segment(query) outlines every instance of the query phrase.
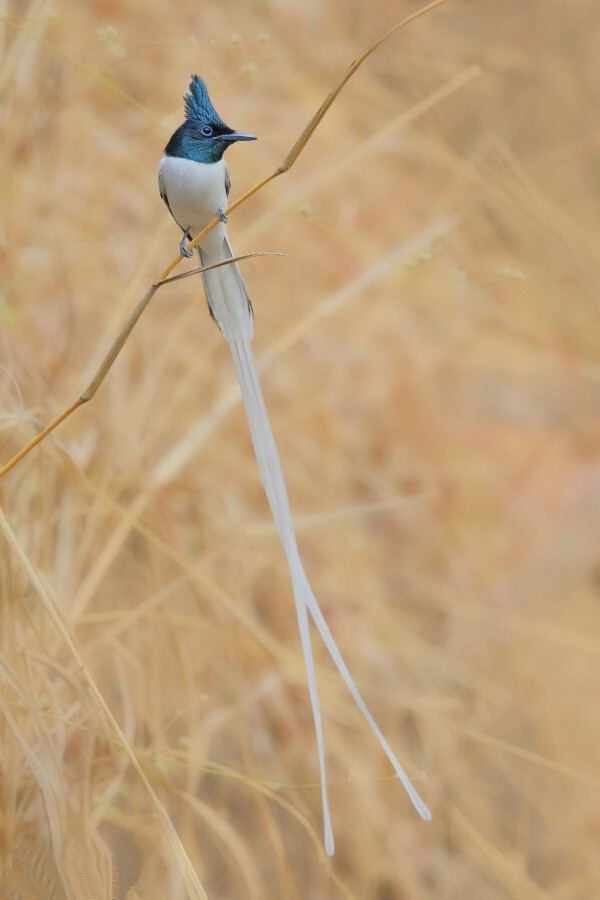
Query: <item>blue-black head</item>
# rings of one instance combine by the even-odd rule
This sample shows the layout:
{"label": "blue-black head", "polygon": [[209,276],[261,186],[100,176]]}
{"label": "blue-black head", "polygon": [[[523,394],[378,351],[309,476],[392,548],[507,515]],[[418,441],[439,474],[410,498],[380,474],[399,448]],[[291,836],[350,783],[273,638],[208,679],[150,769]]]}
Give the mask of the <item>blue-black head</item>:
{"label": "blue-black head", "polygon": [[224,152],[233,142],[240,141],[255,140],[256,138],[252,135],[236,131],[225,124],[216,111],[211,101],[204,81],[198,75],[192,75],[188,93],[184,96],[185,106],[185,122],[175,131],[165,149],[165,155],[183,158],[205,163],[216,162],[222,158]]}

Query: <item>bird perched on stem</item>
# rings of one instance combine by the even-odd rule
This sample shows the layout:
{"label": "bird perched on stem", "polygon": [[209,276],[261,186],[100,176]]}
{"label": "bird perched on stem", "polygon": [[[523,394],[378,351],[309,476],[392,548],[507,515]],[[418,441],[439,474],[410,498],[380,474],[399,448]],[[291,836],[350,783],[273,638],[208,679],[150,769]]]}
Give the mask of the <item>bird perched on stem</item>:
{"label": "bird perched on stem", "polygon": [[[324,739],[310,630],[310,618],[313,621],[348,689],[378,739],[419,814],[429,820],[430,814],[373,718],[352,677],[325,619],[305,573],[298,548],[283,474],[252,354],[253,314],[244,283],[236,262],[203,272],[205,290],[211,314],[228,342],[234,363],[262,481],[286,557],[290,574],[316,732],[320,774],[326,850],[330,856],[335,850],[328,803]],[[252,135],[234,131],[221,120],[211,103],[204,82],[197,76],[193,76],[185,102],[185,122],[175,132],[168,143],[159,168],[159,187],[161,195],[173,217],[184,233],[180,246],[181,253],[186,256],[193,255],[185,242],[218,216],[218,225],[201,240],[199,251],[203,266],[219,263],[233,257],[225,229],[225,210],[229,188],[229,181],[222,154],[233,141],[254,139]]]}
{"label": "bird perched on stem", "polygon": [[[159,191],[172,216],[184,233],[179,247],[183,256],[190,257],[194,254],[185,244],[218,215],[220,222],[202,241],[198,248],[202,265],[207,266],[233,257],[225,226],[227,220],[225,213],[230,186],[230,181],[223,157],[224,153],[234,142],[255,140],[255,136],[229,128],[219,116],[211,102],[205,83],[197,75],[193,75],[185,101],[185,121],[173,134],[166,147],[159,168]],[[204,285],[210,312],[227,338],[232,326],[242,327],[248,338],[252,338],[253,326],[252,309],[238,265],[233,263],[203,273]]]}

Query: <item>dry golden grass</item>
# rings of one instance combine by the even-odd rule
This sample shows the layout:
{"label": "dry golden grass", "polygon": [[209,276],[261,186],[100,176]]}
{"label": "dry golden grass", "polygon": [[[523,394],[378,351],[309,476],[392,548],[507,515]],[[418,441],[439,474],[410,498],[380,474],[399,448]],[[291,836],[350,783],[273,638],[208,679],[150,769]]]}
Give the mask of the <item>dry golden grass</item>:
{"label": "dry golden grass", "polygon": [[[183,851],[167,835],[148,787],[157,792],[208,898],[376,898],[380,900],[590,899],[600,895],[599,818],[599,439],[598,48],[600,29],[595,0],[454,0],[382,46],[345,89],[294,169],[237,211],[229,228],[235,252],[284,251],[243,265],[256,315],[255,347],[308,573],[350,666],[384,731],[434,813],[431,825],[419,820],[320,645],[318,653],[337,853],[330,862],[323,854],[316,749],[287,569],[265,504],[226,345],[210,320],[199,282],[186,279],[159,292],[96,399],[2,480],[0,560],[2,623],[0,896],[10,898],[185,898]],[[228,153],[234,197],[276,166],[343,70],[378,34],[418,6],[411,1],[269,3],[5,0],[0,6],[2,461],[78,395],[133,304],[175,254],[180,236],[156,192],[156,168],[165,142],[178,122],[190,72],[203,74],[224,120],[261,138]],[[119,738],[85,677],[92,678],[123,733]],[[69,646],[46,612],[53,604],[75,644]],[[146,785],[129,760],[123,742],[134,748]],[[432,245],[427,236],[439,225],[446,234]]]}

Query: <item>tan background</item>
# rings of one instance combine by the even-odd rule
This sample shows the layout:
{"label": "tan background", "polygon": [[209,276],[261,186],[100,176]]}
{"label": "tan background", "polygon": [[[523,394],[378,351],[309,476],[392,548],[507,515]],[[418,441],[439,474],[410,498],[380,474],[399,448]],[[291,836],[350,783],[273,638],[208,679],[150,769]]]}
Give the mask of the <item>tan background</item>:
{"label": "tan background", "polygon": [[[96,399],[4,479],[0,497],[6,521],[0,552],[2,604],[2,881],[6,897],[75,896],[110,897],[109,872],[116,897],[184,898],[180,870],[148,798],[40,603],[34,572],[67,622],[92,676],[144,765],[211,900],[215,898],[376,898],[380,900],[551,898],[588,900],[600,894],[599,828],[599,412],[599,21],[594,0],[453,0],[389,40],[349,83],[294,169],[231,216],[230,235],[236,253],[270,249],[286,255],[243,264],[256,315],[255,348],[310,579],[359,685],[435,816],[429,826],[418,819],[320,645],[317,651],[338,852],[330,863],[323,858],[315,742],[287,571],[262,492],[226,346],[210,319],[198,281],[184,280],[159,292]],[[190,72],[202,74],[225,122],[260,137],[227,153],[235,197],[279,163],[317,106],[362,48],[418,4],[341,2],[15,2],[0,3],[1,363],[1,459],[6,459],[78,394],[135,301],[176,253],[180,235],[157,194],[156,169],[163,147],[179,121]],[[28,571],[5,541],[10,526],[30,566]]]}

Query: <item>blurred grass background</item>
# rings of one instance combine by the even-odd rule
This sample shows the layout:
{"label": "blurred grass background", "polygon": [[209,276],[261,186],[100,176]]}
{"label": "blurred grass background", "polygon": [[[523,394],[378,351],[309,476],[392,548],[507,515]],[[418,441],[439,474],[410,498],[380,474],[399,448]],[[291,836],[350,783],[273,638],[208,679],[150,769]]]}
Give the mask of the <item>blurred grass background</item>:
{"label": "blurred grass background", "polygon": [[[1,891],[5,897],[184,898],[181,874],[142,785],[81,681],[74,661],[43,611],[30,574],[35,570],[73,633],[81,654],[165,806],[210,898],[551,898],[588,900],[600,894],[599,649],[600,393],[598,364],[600,23],[593,0],[452,1],[383,45],[349,83],[295,167],[232,215],[229,231],[236,253],[275,249],[287,255],[242,264],[257,318],[255,347],[308,573],[361,690],[434,814],[432,824],[420,822],[321,647],[317,649],[337,850],[332,862],[323,857],[315,741],[287,570],[266,506],[226,345],[208,315],[200,282],[186,279],[158,293],[98,396],[3,480],[0,497],[7,524],[0,548],[2,606]],[[354,58],[378,35],[418,6],[413,2],[188,2],[2,0],[0,24],[1,459],[6,460],[80,393],[133,304],[176,253],[180,235],[157,194],[156,169],[163,147],[179,121],[190,72],[201,73],[225,122],[260,137],[227,153],[234,198],[280,163],[308,119]],[[31,566],[28,574],[4,539],[10,526]],[[427,236],[442,223],[446,234],[434,243]]]}

